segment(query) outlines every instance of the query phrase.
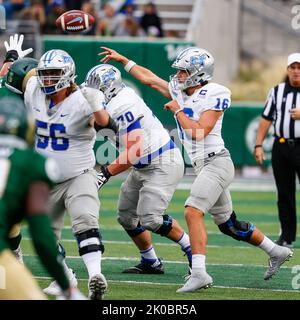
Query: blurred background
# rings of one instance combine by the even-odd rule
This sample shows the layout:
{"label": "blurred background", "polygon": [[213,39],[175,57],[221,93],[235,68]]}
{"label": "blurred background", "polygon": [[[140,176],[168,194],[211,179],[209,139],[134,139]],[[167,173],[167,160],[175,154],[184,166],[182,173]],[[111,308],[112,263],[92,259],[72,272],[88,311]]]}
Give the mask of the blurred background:
{"label": "blurred background", "polygon": [[[232,92],[232,107],[226,111],[223,129],[223,134],[227,147],[230,151],[238,173],[247,177],[261,177],[262,173],[270,174],[269,160],[264,167],[257,167],[252,156],[258,122],[269,89],[284,80],[286,72],[286,60],[288,54],[300,51],[300,1],[286,0],[116,0],[9,0],[0,2],[6,16],[6,29],[1,30],[0,38],[0,54],[2,60],[5,53],[3,42],[13,33],[24,33],[26,42],[23,47],[34,47],[33,57],[39,58],[43,52],[55,48],[64,49],[74,58],[77,69],[77,82],[81,84],[87,71],[94,65],[99,63],[98,54],[101,45],[110,47],[152,70],[160,76],[167,80],[173,72],[171,65],[178,52],[186,47],[193,45],[205,48],[212,53],[215,59],[215,76],[213,80],[229,87]],[[62,13],[74,9],[80,9],[93,15],[96,21],[91,30],[85,34],[76,35],[64,33],[55,26],[55,21]],[[161,107],[168,101],[151,89],[139,84],[122,69],[121,72],[127,84],[135,88],[155,111],[155,113],[170,130],[176,126],[173,117]],[[273,140],[272,131],[263,143],[269,159]],[[187,165],[189,160],[185,157]]]}

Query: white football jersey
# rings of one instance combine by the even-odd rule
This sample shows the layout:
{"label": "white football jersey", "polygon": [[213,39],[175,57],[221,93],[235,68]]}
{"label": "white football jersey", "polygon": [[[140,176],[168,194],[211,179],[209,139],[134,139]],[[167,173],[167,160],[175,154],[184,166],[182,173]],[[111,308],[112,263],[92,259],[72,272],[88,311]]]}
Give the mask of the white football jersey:
{"label": "white football jersey", "polygon": [[151,154],[170,142],[170,137],[167,130],[163,126],[160,121],[140,97],[136,94],[134,90],[128,87],[124,87],[115,97],[110,100],[106,107],[108,114],[119,124],[120,132],[124,131],[139,119],[141,127],[143,131],[144,145],[144,150],[141,159]]}
{"label": "white football jersey", "polygon": [[[172,98],[176,100],[187,116],[192,119],[198,122],[203,112],[210,110],[214,110],[223,111],[230,107],[231,101],[231,91],[227,88],[216,83],[208,83],[208,84],[195,91],[191,96],[186,95],[183,91],[173,89],[169,83],[169,90]],[[223,118],[222,114],[211,131],[204,139],[199,141],[193,140],[189,134],[181,127],[180,123],[176,120],[179,137],[184,147],[192,162],[193,162],[197,159],[201,159],[205,158],[210,154],[214,152],[217,153],[221,151],[224,147],[224,142],[221,133]]]}
{"label": "white football jersey", "polygon": [[96,134],[94,128],[90,127],[89,123],[93,115],[88,103],[79,89],[66,98],[60,103],[52,107],[49,106],[50,101],[40,88],[38,84],[37,77],[31,77],[27,84],[24,98],[27,108],[31,111],[36,122],[36,136],[35,147],[37,152],[47,157],[51,157],[55,159],[59,165],[62,176],[59,182],[62,182],[79,175],[85,171],[95,166],[95,156],[93,150]]}

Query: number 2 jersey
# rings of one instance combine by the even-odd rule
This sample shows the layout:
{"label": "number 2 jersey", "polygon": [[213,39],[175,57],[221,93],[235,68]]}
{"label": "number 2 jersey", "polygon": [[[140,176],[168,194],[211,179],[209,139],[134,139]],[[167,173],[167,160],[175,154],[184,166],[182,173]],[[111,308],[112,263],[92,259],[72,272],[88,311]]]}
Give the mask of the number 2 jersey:
{"label": "number 2 jersey", "polygon": [[176,147],[172,140],[171,141],[168,131],[163,126],[159,120],[145,103],[135,92],[132,88],[124,87],[118,93],[115,97],[110,100],[106,107],[106,109],[109,114],[119,125],[120,135],[130,131],[136,128],[141,128],[143,131],[143,138],[144,150],[139,162],[133,166],[137,168],[141,168],[150,163],[161,154],[165,151]]}
{"label": "number 2 jersey", "polygon": [[79,89],[72,93],[60,103],[56,106],[52,106],[47,96],[43,93],[38,84],[37,77],[34,76],[29,79],[24,96],[26,106],[33,115],[36,122],[36,138],[35,145],[36,151],[45,156],[54,158],[57,162],[62,173],[61,179],[57,182],[62,182],[77,176],[89,169],[95,167],[95,157],[93,149],[96,136],[96,131],[88,125],[93,115],[88,103]]}
{"label": "number 2 jersey", "polygon": [[[175,90],[169,83],[169,91],[173,99],[175,99],[183,110],[183,111],[189,118],[198,122],[202,114],[207,110],[223,111],[230,107],[231,99],[231,93],[229,89],[216,83],[208,83],[196,91],[190,96],[186,95],[182,90]],[[221,115],[210,133],[202,140],[197,141],[191,138],[191,136],[181,127],[180,123],[176,119],[179,137],[184,147],[192,162],[193,162],[197,159],[203,159],[212,153],[217,153],[224,149],[224,142],[221,134],[223,118],[224,115]]]}

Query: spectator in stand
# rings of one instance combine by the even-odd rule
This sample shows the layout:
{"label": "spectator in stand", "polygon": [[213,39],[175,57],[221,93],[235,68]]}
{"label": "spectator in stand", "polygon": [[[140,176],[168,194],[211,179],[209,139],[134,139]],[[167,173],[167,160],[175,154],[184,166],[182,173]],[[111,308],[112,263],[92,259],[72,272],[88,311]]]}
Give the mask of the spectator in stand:
{"label": "spectator in stand", "polygon": [[[95,8],[94,4],[89,1],[85,1],[82,5],[81,10],[92,15],[95,19],[95,21],[98,21],[98,16],[96,11]],[[95,35],[96,31],[96,29],[95,24],[94,24],[89,31],[84,34],[89,35]]]}
{"label": "spectator in stand", "polygon": [[64,0],[66,9],[66,11],[73,10],[80,10],[84,1],[85,0]]}
{"label": "spectator in stand", "polygon": [[[157,36],[159,37],[163,37],[163,31],[161,26],[161,22],[160,18],[157,13],[156,6],[151,2],[150,2],[144,6],[144,14],[141,19],[140,24],[147,35],[152,36],[156,36],[155,32],[152,31],[157,30]],[[153,26],[154,27],[156,28],[154,30]]]}
{"label": "spectator in stand", "polygon": [[5,9],[6,13],[6,19],[8,20],[12,20],[16,19],[19,13],[26,7],[25,2],[24,0],[11,0],[9,1],[4,1],[3,5]]}
{"label": "spectator in stand", "polygon": [[97,35],[108,36],[115,36],[117,32],[117,30],[122,28],[123,23],[125,19],[124,15],[121,14],[116,12],[116,10],[111,2],[109,2],[104,5],[103,10],[100,14],[100,22],[97,24],[96,29],[96,33]]}
{"label": "spectator in stand", "polygon": [[48,0],[48,3],[46,7],[47,16],[46,17],[46,22],[43,31],[43,33],[48,34],[63,34],[63,31],[59,28],[56,27],[55,22],[58,17],[65,11],[64,1],[62,0]]}
{"label": "spectator in stand", "polygon": [[25,8],[19,13],[19,17],[17,17],[21,20],[34,20],[38,21],[41,31],[43,30],[46,20],[45,9],[42,0],[31,0],[30,5],[29,7]]}

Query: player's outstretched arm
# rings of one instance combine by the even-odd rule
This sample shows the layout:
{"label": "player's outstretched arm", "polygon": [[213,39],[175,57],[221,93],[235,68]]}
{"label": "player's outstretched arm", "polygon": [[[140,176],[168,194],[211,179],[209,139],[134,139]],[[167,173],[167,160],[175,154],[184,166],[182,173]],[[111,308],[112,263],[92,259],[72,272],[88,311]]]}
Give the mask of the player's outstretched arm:
{"label": "player's outstretched arm", "polygon": [[129,73],[142,83],[149,86],[155,90],[159,92],[164,96],[168,98],[171,98],[168,87],[168,82],[159,77],[148,69],[137,64],[131,60],[124,56],[120,54],[116,51],[107,47],[101,47],[104,51],[99,53],[98,55],[103,57],[100,62],[106,63],[110,61],[110,60],[115,61],[123,65],[125,69]]}
{"label": "player's outstretched arm", "polygon": [[0,71],[0,77],[4,76],[8,73],[8,69],[11,64],[18,59],[24,57],[33,51],[33,49],[31,48],[24,50],[22,48],[23,41],[24,39],[24,35],[15,34],[14,36],[10,36],[9,41],[5,41],[4,44],[5,47],[7,52],[6,53],[5,59],[3,63],[2,67]]}

